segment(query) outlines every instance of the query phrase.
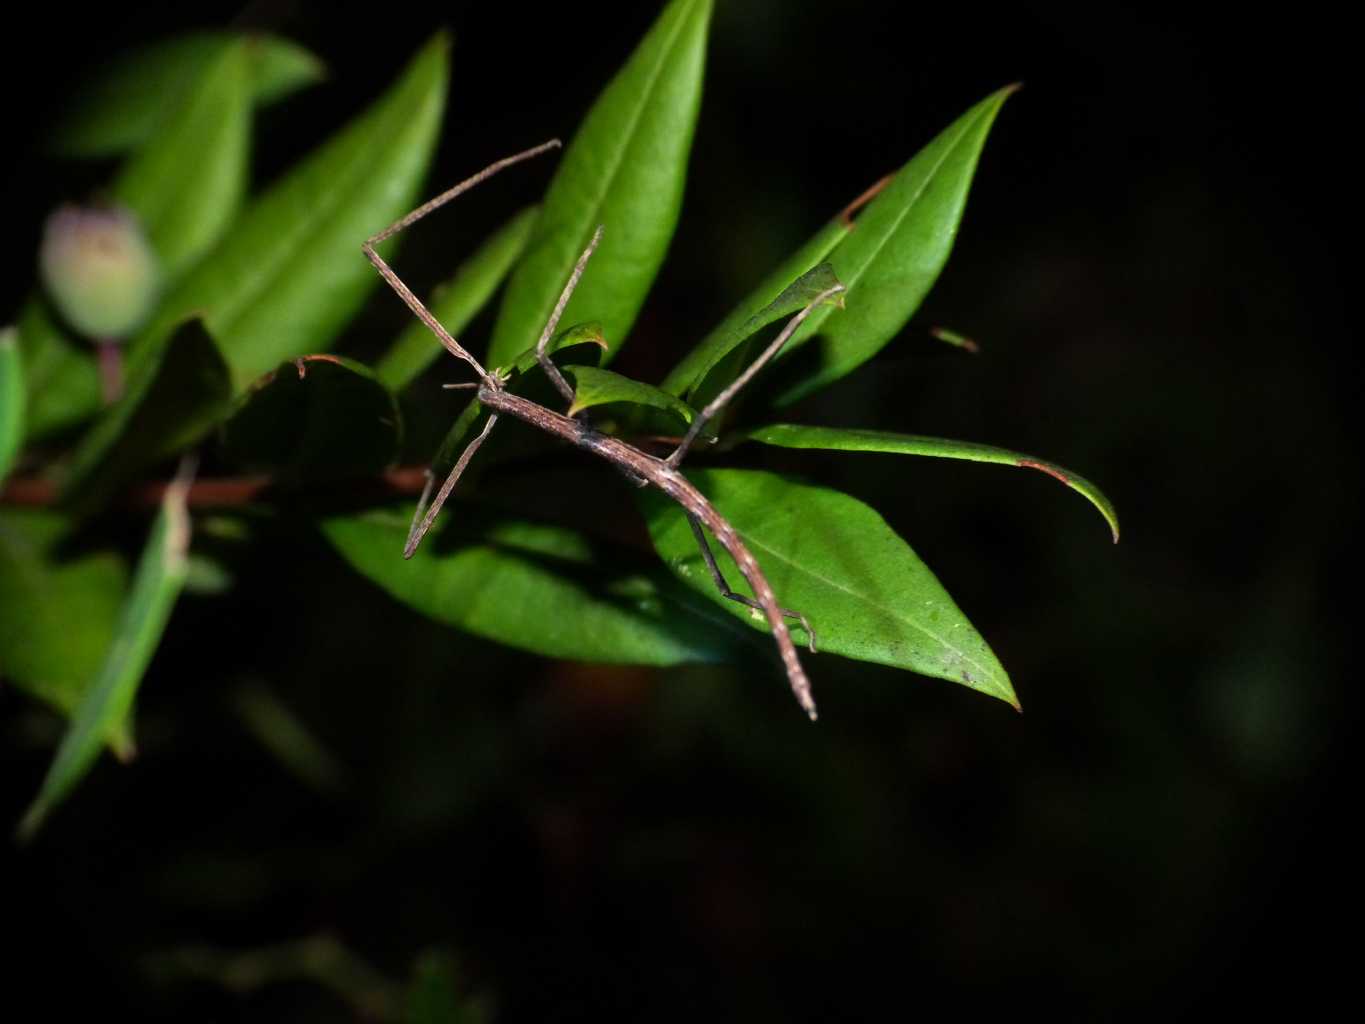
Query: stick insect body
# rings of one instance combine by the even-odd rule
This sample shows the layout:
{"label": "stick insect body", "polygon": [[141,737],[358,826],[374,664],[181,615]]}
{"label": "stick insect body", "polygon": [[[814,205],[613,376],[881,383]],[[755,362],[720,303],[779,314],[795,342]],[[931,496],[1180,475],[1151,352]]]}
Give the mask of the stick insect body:
{"label": "stick insect body", "polygon": [[[560,146],[558,139],[500,160],[416,209],[363,244],[362,249],[377,271],[451,354],[471,365],[479,380],[475,383],[454,386],[477,388],[477,398],[491,413],[482,432],[469,443],[429,505],[434,478],[430,474],[407,537],[403,557],[412,557],[470,460],[489,435],[500,414],[511,416],[608,460],[641,486],[654,486],[678,503],[686,513],[711,575],[723,595],[764,613],[797,701],[813,721],[818,716],[809,683],[785,619],[797,619],[805,630],[811,651],[815,651],[815,634],[803,615],[781,608],[761,568],[734,528],[676,468],[705,425],[777,353],[814,308],[845,290],[837,284],[819,295],[794,316],[754,363],[695,417],[686,435],[668,458],[662,460],[616,437],[595,430],[588,422],[555,412],[508,391],[501,371],[488,371],[451,336],[375,250],[375,246],[504,168]],[[603,229],[600,225],[574,268],[537,342],[536,353],[539,365],[563,397],[572,404],[574,392],[550,358],[546,347],[574,290],[600,240]],[[709,548],[702,527],[710,531],[735,562],[755,595],[752,599],[730,589]]]}

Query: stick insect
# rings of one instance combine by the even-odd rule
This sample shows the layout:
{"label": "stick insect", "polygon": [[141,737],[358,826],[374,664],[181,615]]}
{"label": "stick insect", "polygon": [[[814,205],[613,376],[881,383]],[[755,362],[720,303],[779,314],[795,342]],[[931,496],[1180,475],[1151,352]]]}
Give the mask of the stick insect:
{"label": "stick insect", "polygon": [[[702,429],[781,349],[814,308],[845,290],[841,283],[828,288],[797,313],[750,366],[697,414],[678,446],[667,458],[660,459],[618,438],[595,430],[587,421],[558,413],[510,392],[506,387],[510,375],[501,370],[488,371],[446,330],[376,251],[376,246],[503,169],[561,146],[556,139],[497,161],[412,211],[362,244],[362,250],[384,280],[452,355],[468,364],[479,380],[447,387],[476,389],[478,399],[491,412],[482,431],[469,443],[431,501],[435,478],[428,468],[426,485],[416,508],[403,551],[405,558],[413,555],[472,458],[489,435],[500,415],[512,416],[611,462],[638,486],[654,486],[678,503],[687,517],[710,575],[723,596],[761,612],[768,622],[795,697],[812,721],[817,718],[817,709],[786,620],[790,618],[802,624],[812,653],[816,648],[816,634],[804,615],[781,607],[763,571],[734,528],[677,469]],[[536,360],[557,391],[572,405],[574,393],[546,349],[569,300],[603,235],[600,224],[576,263],[536,343]],[[750,598],[730,589],[708,544],[704,530],[709,530],[733,559],[756,597]]]}

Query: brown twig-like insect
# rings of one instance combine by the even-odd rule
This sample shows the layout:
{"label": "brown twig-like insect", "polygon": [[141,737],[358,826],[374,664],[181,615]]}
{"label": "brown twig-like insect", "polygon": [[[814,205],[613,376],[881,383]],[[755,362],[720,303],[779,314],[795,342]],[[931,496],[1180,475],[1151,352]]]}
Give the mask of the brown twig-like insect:
{"label": "brown twig-like insect", "polygon": [[[412,557],[470,460],[488,436],[500,414],[510,415],[608,460],[640,486],[655,486],[677,502],[686,514],[714,582],[725,597],[763,612],[772,632],[796,699],[812,720],[818,717],[809,681],[803,669],[785,619],[797,619],[807,634],[810,651],[815,651],[816,635],[804,615],[780,607],[763,571],[734,528],[677,469],[707,421],[714,417],[778,352],[815,307],[845,290],[841,283],[822,292],[792,318],[758,358],[696,416],[679,445],[666,459],[657,458],[615,437],[597,431],[587,422],[558,413],[506,390],[507,376],[498,370],[489,372],[451,336],[375,250],[375,246],[506,167],[560,146],[559,140],[554,140],[498,161],[434,198],[366,241],[361,248],[379,273],[451,354],[471,365],[479,382],[448,386],[476,388],[478,400],[491,412],[483,431],[470,442],[428,506],[434,478],[430,473],[407,536],[403,557]],[[575,394],[547,352],[547,345],[574,290],[600,240],[604,227],[599,226],[576,264],[535,346],[538,363],[555,387],[571,405]],[[709,530],[734,560],[757,599],[737,593],[729,587],[707,543],[703,527]]]}

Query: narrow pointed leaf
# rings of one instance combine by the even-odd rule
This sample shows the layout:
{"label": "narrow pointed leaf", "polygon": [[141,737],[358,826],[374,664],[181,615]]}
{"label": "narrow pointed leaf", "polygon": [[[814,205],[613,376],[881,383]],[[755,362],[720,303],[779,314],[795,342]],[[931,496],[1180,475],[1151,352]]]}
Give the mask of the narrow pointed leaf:
{"label": "narrow pointed leaf", "polygon": [[[832,250],[842,242],[854,228],[851,221],[838,217],[827,224],[773,271],[669,373],[661,386],[664,390],[681,397],[694,398],[708,375],[736,348],[754,333],[781,316],[782,312],[773,312],[765,318],[764,313],[779,306],[781,298],[793,285],[818,268]],[[722,380],[714,390],[718,393],[730,380]]]}
{"label": "narrow pointed leaf", "polygon": [[37,440],[76,425],[100,409],[100,385],[97,366],[89,347],[71,338],[57,325],[43,300],[33,296],[23,307],[18,322],[19,344],[24,362],[27,394],[25,434],[31,439]]}
{"label": "narrow pointed leaf", "polygon": [[272,103],[325,77],[325,67],[317,57],[291,41],[265,34],[214,31],[190,33],[163,40],[127,54],[103,68],[77,93],[70,107],[63,113],[50,138],[51,149],[66,156],[102,157],[124,152],[149,140],[191,80],[231,45],[245,44],[250,95],[257,106]]}
{"label": "narrow pointed leaf", "polygon": [[[756,471],[719,469],[688,474],[749,545],[783,606],[805,613],[817,633],[819,650],[902,668],[966,685],[1017,706],[1017,700],[1003,666],[928,568],[875,510],[847,495]],[[768,626],[748,608],[721,597],[708,574],[686,518],[677,505],[652,491],[639,493],[656,550],[683,580],[759,630]],[[711,545],[731,587],[744,588],[743,577],[719,545]]]}
{"label": "narrow pointed leaf", "polygon": [[548,192],[532,241],[505,294],[489,352],[490,365],[503,365],[538,337],[575,263],[599,224],[605,228],[601,244],[565,313],[566,321],[601,319],[608,338],[619,348],[629,331],[659,269],[678,220],[688,160],[699,105],[711,0],[672,0],[626,64],[599,97],[567,149]]}
{"label": "narrow pointed leaf", "polygon": [[327,350],[379,279],[360,251],[362,241],[411,209],[426,170],[439,127],[447,79],[447,40],[439,34],[417,55],[386,94],[250,204],[219,245],[172,290],[151,324],[130,345],[130,379],[174,324],[194,313],[200,314],[223,349],[239,388],[293,356]]}
{"label": "narrow pointed leaf", "polygon": [[226,457],[246,471],[272,474],[279,482],[291,484],[377,474],[394,462],[401,442],[402,422],[397,400],[366,366],[331,354],[297,358],[255,382],[223,427],[223,441]]}
{"label": "narrow pointed leaf", "polygon": [[200,320],[190,320],[162,341],[157,352],[144,365],[144,372],[131,379],[127,392],[86,434],[73,456],[62,485],[63,502],[83,510],[94,508],[135,475],[198,441],[226,415],[231,406],[232,387],[227,364],[220,349]]}
{"label": "narrow pointed leaf", "polygon": [[554,657],[601,662],[662,665],[724,659],[734,643],[667,575],[636,565],[624,551],[606,550],[572,529],[517,520],[491,521],[461,502],[451,509],[411,560],[400,557],[412,511],[405,507],[329,519],[322,524],[323,532],[349,564],[401,602],[435,620],[508,645]]}
{"label": "narrow pointed leaf", "polygon": [[121,557],[111,552],[68,552],[63,548],[72,524],[67,516],[47,509],[0,508],[0,668],[0,677],[66,714],[72,713],[92,682],[110,646],[127,582],[127,570]]}
{"label": "narrow pointed leaf", "polygon": [[[562,330],[546,344],[547,354],[556,354],[578,346],[595,346],[595,349],[584,348],[582,355],[600,358],[610,348],[601,323],[594,321],[572,325]],[[518,373],[528,373],[537,367],[539,358],[533,345],[517,356],[512,365]]]}
{"label": "narrow pointed leaf", "polygon": [[661,409],[675,416],[685,425],[690,424],[695,414],[694,410],[676,397],[660,389],[605,369],[576,366],[566,368],[566,372],[573,378],[575,385],[575,398],[567,414],[571,416],[585,409],[613,403],[626,403]]}
{"label": "narrow pointed leaf", "polygon": [[21,448],[25,423],[25,386],[22,354],[19,347],[17,330],[11,327],[0,328],[0,486],[1,488]]}
{"label": "narrow pointed leaf", "polygon": [[32,837],[52,810],[70,794],[92,765],[108,735],[126,719],[139,686],[164,631],[186,575],[190,525],[186,502],[187,486],[179,484],[168,489],[144,551],[117,625],[113,642],[94,681],[82,699],[37,796],[21,821],[18,832],[22,840]]}
{"label": "narrow pointed leaf", "polygon": [[[946,262],[958,230],[970,185],[988,133],[1003,103],[1014,90],[1013,86],[1001,89],[973,107],[909,161],[858,217],[856,230],[829,256],[836,273],[848,288],[843,310],[815,312],[793,337],[779,359],[788,362],[789,378],[780,386],[776,404],[787,405],[852,371],[886,345],[920,306]],[[793,354],[818,335],[818,351],[793,360]]]}
{"label": "narrow pointed leaf", "polygon": [[[456,338],[490,300],[523,252],[539,211],[536,206],[520,212],[486,241],[472,257],[459,267],[454,276],[446,283],[437,287],[427,305],[438,321]],[[424,324],[415,319],[402,333],[375,367],[378,378],[391,390],[400,391],[443,355],[445,350]]]}
{"label": "narrow pointed leaf", "polygon": [[817,449],[915,455],[1008,465],[1039,470],[1066,485],[1090,501],[1109,525],[1115,544],[1119,538],[1119,523],[1116,508],[1097,486],[1070,470],[1051,462],[1002,448],[948,439],[867,430],[818,427],[789,424],[771,424],[743,432],[743,438],[779,447],[798,449]]}
{"label": "narrow pointed leaf", "polygon": [[160,260],[163,279],[171,282],[219,239],[237,213],[245,196],[249,166],[250,111],[248,43],[241,39],[225,45],[198,75],[189,76],[159,127],[127,163],[111,189],[115,199],[136,211]]}

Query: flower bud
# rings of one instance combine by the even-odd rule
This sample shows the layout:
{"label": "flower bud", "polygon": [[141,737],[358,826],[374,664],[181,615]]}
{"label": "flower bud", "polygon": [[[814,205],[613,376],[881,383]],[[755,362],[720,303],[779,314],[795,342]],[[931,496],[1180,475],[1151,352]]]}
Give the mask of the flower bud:
{"label": "flower bud", "polygon": [[132,333],[150,313],[158,294],[159,274],[157,259],[134,213],[122,208],[80,207],[68,204],[58,208],[46,221],[39,259],[41,275],[50,297],[65,320],[82,335],[99,340],[121,339]]}

